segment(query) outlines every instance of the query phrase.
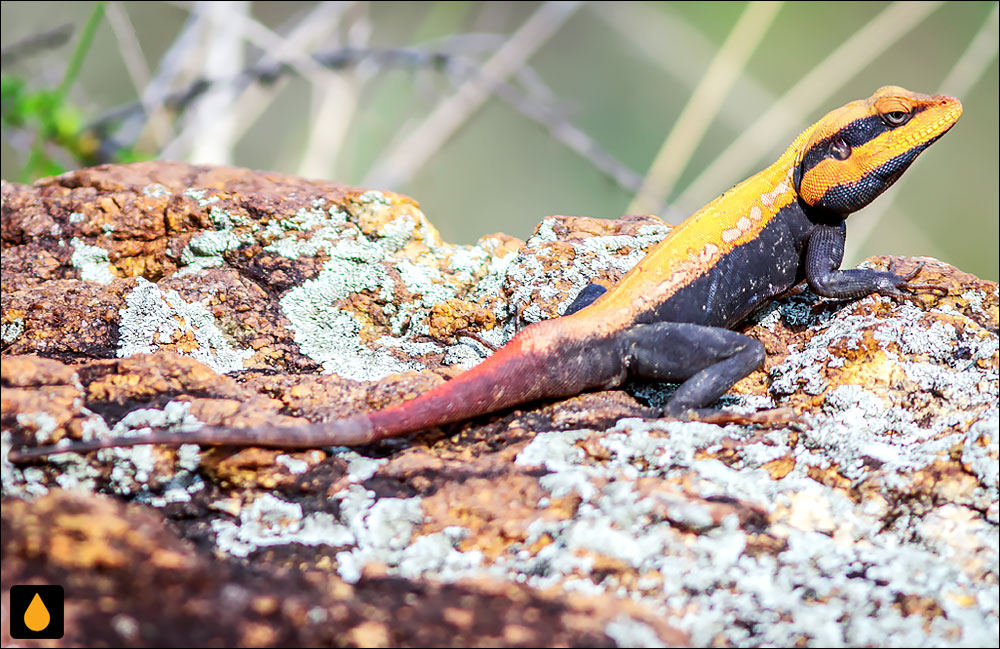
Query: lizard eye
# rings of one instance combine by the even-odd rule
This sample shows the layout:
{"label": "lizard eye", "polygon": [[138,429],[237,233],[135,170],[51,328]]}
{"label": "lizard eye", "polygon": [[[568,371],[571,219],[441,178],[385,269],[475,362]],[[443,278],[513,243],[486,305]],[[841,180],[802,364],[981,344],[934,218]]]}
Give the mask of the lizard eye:
{"label": "lizard eye", "polygon": [[850,145],[840,137],[839,137],[830,142],[830,152],[831,156],[838,160],[845,160],[850,157],[852,151]]}
{"label": "lizard eye", "polygon": [[898,127],[908,122],[911,117],[910,113],[903,111],[893,111],[882,114],[883,121],[890,127]]}

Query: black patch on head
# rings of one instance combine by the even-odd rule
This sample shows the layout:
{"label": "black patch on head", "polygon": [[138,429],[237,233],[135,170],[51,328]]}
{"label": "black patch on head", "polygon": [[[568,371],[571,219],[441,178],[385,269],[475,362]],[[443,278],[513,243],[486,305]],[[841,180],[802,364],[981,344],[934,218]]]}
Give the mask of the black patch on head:
{"label": "black patch on head", "polygon": [[[895,129],[884,121],[881,115],[877,114],[852,121],[828,137],[819,141],[806,152],[796,173],[797,181],[820,162],[830,156],[832,142],[838,138],[842,138],[853,150],[884,133]],[[925,107],[917,107],[910,113],[911,117],[922,111]]]}
{"label": "black patch on head", "polygon": [[830,136],[819,141],[810,148],[805,154],[800,165],[800,174],[804,175],[822,161],[830,156],[830,145],[836,138],[841,138],[850,146],[852,150],[890,130],[879,116],[875,115],[856,120],[848,124]]}

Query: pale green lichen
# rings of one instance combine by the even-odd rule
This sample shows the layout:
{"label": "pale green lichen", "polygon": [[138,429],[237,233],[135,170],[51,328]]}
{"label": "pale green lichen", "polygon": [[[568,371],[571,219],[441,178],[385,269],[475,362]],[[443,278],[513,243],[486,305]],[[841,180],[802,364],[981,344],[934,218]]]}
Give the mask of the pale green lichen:
{"label": "pale green lichen", "polygon": [[458,282],[465,283],[471,282],[476,274],[482,271],[483,267],[490,263],[493,257],[483,246],[455,246],[449,261],[448,267]]}
{"label": "pale green lichen", "polygon": [[343,580],[353,583],[359,581],[364,565],[374,562],[386,565],[394,572],[408,578],[418,578],[428,575],[443,581],[453,581],[476,570],[483,560],[479,551],[463,552],[456,548],[468,532],[462,528],[452,527],[412,539],[414,532],[424,520],[420,498],[376,498],[375,493],[357,484],[353,484],[333,496],[340,504],[341,520],[351,528],[355,548],[337,553],[337,569]]}
{"label": "pale green lichen", "polygon": [[358,336],[361,326],[354,316],[343,310],[331,307],[320,296],[329,292],[329,286],[321,276],[288,293],[281,301],[283,312],[290,321],[299,347],[303,354],[323,364],[325,372],[356,380],[375,380],[391,374],[420,368],[415,364],[403,364],[385,350],[374,350],[362,344]]}
{"label": "pale green lichen", "polygon": [[279,234],[283,231],[309,230],[311,236],[303,242],[293,235],[279,237],[266,248],[290,258],[324,252],[330,256],[317,276],[288,291],[280,301],[282,311],[289,320],[301,352],[324,365],[324,371],[359,380],[369,380],[416,367],[400,363],[384,350],[375,351],[362,344],[359,339],[361,325],[352,314],[333,305],[357,293],[369,291],[376,294],[380,300],[389,303],[393,295],[393,284],[383,263],[389,256],[383,247],[367,239],[352,225],[356,239],[345,239],[341,230],[340,211],[332,212],[337,216],[331,221],[323,210],[300,210],[295,216],[271,226],[271,234]]}
{"label": "pale green lichen", "polygon": [[[622,274],[632,269],[651,247],[663,239],[670,231],[669,226],[652,224],[640,227],[636,235],[611,235],[590,237],[575,245],[578,252],[573,259],[548,270],[536,253],[559,239],[555,227],[559,219],[550,217],[543,220],[534,233],[527,241],[525,248],[510,265],[507,271],[510,282],[515,288],[510,298],[510,311],[517,312],[524,322],[536,322],[551,316],[541,310],[537,299],[562,298],[556,308],[557,312],[563,312],[579,292],[596,277],[614,269]],[[564,292],[555,286],[568,282],[573,288]],[[628,250],[627,254],[617,254],[621,250]]]}
{"label": "pale green lichen", "polygon": [[151,183],[141,190],[144,195],[155,198],[159,198],[169,196],[170,194],[169,190],[163,185],[159,183]]}
{"label": "pale green lichen", "polygon": [[[456,296],[456,285],[443,276],[432,257],[409,260],[396,260],[393,255],[409,241],[420,218],[404,214],[390,221],[377,235],[366,236],[352,223],[343,221],[344,212],[329,212],[305,210],[288,219],[268,224],[268,235],[275,237],[266,249],[290,258],[324,252],[330,257],[316,277],[289,291],[281,300],[282,311],[289,320],[301,352],[324,365],[324,371],[359,380],[374,380],[393,373],[422,368],[418,363],[399,360],[385,348],[392,347],[406,351],[417,350],[407,342],[415,335],[427,333],[426,322],[430,308],[441,301]],[[358,340],[361,324],[351,313],[334,305],[360,292],[373,292],[390,320],[390,330],[394,337],[383,337],[378,343],[382,348],[373,351]],[[407,292],[421,296],[418,301],[400,302],[395,300],[395,286],[386,268],[394,263]],[[379,199],[380,194],[370,194],[364,208],[388,209],[389,203]],[[306,240],[285,232],[309,230]]]}
{"label": "pale green lichen", "polygon": [[[216,229],[203,232],[192,238],[181,252],[180,260],[183,267],[178,274],[196,273],[204,269],[223,265],[225,253],[236,250],[243,244],[252,243],[255,239],[251,232],[235,233],[234,228],[251,226],[251,222],[244,216],[231,213],[217,207],[211,207],[209,214]],[[205,190],[189,190],[184,193],[197,199],[202,207],[209,205],[219,200],[217,195],[204,200]]]}
{"label": "pale green lichen", "polygon": [[302,460],[296,459],[289,455],[280,455],[275,458],[275,463],[285,466],[291,474],[297,475],[304,474],[309,468],[309,464]]}
{"label": "pale green lichen", "polygon": [[[328,211],[314,204],[313,210],[300,209],[294,216],[270,221],[263,231],[263,239],[271,242],[264,249],[290,259],[297,259],[303,256],[313,256],[332,247],[343,238],[342,228],[347,222],[348,215],[338,206],[331,207]],[[298,232],[310,232],[309,237],[304,239],[299,236]]]}
{"label": "pale green lichen", "polygon": [[[114,447],[98,450],[98,458],[106,465],[112,467],[109,479],[112,489],[122,495],[140,494],[143,501],[154,497],[149,491],[149,480],[156,470],[157,455],[153,445],[138,445],[130,447]],[[182,401],[171,401],[161,409],[154,408],[133,410],[120,420],[108,433],[108,437],[129,437],[146,434],[153,428],[184,430],[196,430],[204,424],[190,413],[190,403]],[[200,484],[200,479],[192,474],[198,463],[191,465],[192,445],[182,445],[178,453],[181,458],[187,458],[178,465],[179,472],[172,479],[173,484],[165,486],[173,494],[156,496],[158,503],[166,504],[167,500],[178,502],[190,499],[176,492],[179,485],[185,493],[195,484]],[[193,490],[198,490],[203,486],[194,486]]]}
{"label": "pale green lichen", "polygon": [[412,239],[416,223],[413,218],[404,214],[383,225],[383,227],[374,235],[373,239],[378,241],[381,248],[388,256],[399,250],[408,242]]}
{"label": "pale green lichen", "polygon": [[139,353],[153,353],[163,344],[171,342],[176,332],[190,332],[199,346],[190,353],[180,352],[204,363],[220,374],[243,369],[245,360],[253,356],[251,349],[237,350],[222,333],[216,324],[214,316],[200,303],[187,303],[174,289],[164,293],[155,285],[140,277],[134,289],[126,295],[126,307],[120,311],[117,357],[126,357]]}
{"label": "pale green lichen", "polygon": [[24,331],[25,327],[24,320],[21,318],[14,318],[7,322],[3,323],[0,327],[0,338],[2,338],[3,342],[9,344],[15,341]]}
{"label": "pale green lichen", "polygon": [[376,190],[370,190],[363,193],[357,197],[357,202],[364,204],[371,204],[385,206],[391,206],[391,200],[380,191]]}
{"label": "pale green lichen", "polygon": [[39,439],[46,440],[50,440],[52,433],[56,430],[58,423],[51,414],[43,412],[26,412],[16,414],[16,420],[21,427],[36,430],[36,435]]}
{"label": "pale green lichen", "polygon": [[208,192],[204,189],[190,188],[184,192],[184,195],[195,199],[198,203],[200,207],[206,207],[220,200],[220,197],[216,196],[205,198]]}
{"label": "pale green lichen", "polygon": [[455,287],[446,285],[440,270],[432,266],[418,265],[404,259],[397,262],[396,267],[407,290],[411,293],[421,295],[420,305],[429,308],[448,299],[455,297],[456,293]]}
{"label": "pale green lichen", "polygon": [[237,250],[248,237],[240,237],[228,230],[220,231],[206,231],[192,238],[182,251],[180,259],[184,267],[177,272],[181,275],[197,272],[207,268],[223,266],[224,260],[223,254],[232,251]]}
{"label": "pale green lichen", "polygon": [[252,225],[250,221],[245,217],[241,215],[232,213],[217,207],[211,207],[209,214],[218,229],[232,229],[236,227],[248,227]]}
{"label": "pale green lichen", "polygon": [[74,238],[71,242],[74,248],[71,260],[71,265],[79,270],[81,279],[105,284],[109,284],[116,278],[111,269],[108,252],[100,247],[87,245],[82,239]]}
{"label": "pale green lichen", "polygon": [[331,514],[320,512],[304,515],[301,505],[283,500],[266,493],[260,495],[250,504],[241,509],[238,524],[226,519],[214,519],[211,526],[216,533],[216,543],[220,549],[234,556],[245,557],[262,546],[291,544],[344,546],[354,541],[354,537],[348,527],[338,522]]}
{"label": "pale green lichen", "polygon": [[[545,538],[548,544],[534,552],[515,551],[503,556],[488,570],[495,576],[527,575],[530,585],[628,595],[666,614],[671,624],[691,633],[694,646],[723,642],[728,644],[789,645],[799,638],[820,646],[879,644],[878,635],[902,646],[949,644],[991,644],[989,619],[995,619],[997,599],[977,573],[997,559],[996,527],[980,522],[974,510],[949,505],[923,518],[906,516],[895,523],[899,530],[885,529],[885,511],[864,501],[856,503],[836,489],[816,482],[809,475],[809,463],[798,459],[790,475],[774,481],[765,470],[728,465],[704,455],[721,450],[725,441],[747,439],[748,431],[736,427],[624,420],[598,437],[589,431],[541,433],[517,456],[516,464],[545,467],[542,484],[555,498],[576,491],[583,501],[572,519],[561,521],[540,519],[531,525],[522,548]],[[637,480],[654,476],[680,482],[700,497],[751,503],[777,517],[767,532],[787,541],[787,548],[774,555],[747,552],[752,536],[732,514],[717,523],[682,496],[637,489]],[[610,556],[631,565],[638,574],[659,574],[642,587],[619,584],[614,576],[597,582],[576,576],[593,572],[589,556]],[[899,592],[929,598],[947,613],[928,628],[920,616],[903,617],[895,606]],[[596,462],[573,442],[589,437],[607,448],[610,456]],[[838,443],[864,451],[869,441],[844,438]],[[788,450],[788,432],[775,431],[777,447]],[[877,479],[888,467],[883,465],[855,479]],[[902,463],[890,470],[908,474],[914,469]],[[957,529],[967,533],[961,540],[954,539]],[[941,584],[961,598],[942,593]],[[694,538],[682,530],[700,530]]]}

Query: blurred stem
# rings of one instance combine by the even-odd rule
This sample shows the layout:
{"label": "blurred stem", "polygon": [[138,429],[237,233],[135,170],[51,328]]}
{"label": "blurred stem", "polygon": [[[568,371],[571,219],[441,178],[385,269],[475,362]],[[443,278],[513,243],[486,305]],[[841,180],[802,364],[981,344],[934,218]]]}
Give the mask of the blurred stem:
{"label": "blurred stem", "polygon": [[92,42],[98,26],[103,16],[106,2],[102,1],[96,2],[81,33],[80,38],[67,66],[63,79],[53,94],[49,112],[34,141],[28,160],[22,173],[22,181],[30,181],[42,159],[46,142],[50,136],[52,128],[51,124],[53,114],[62,104],[65,97],[78,75],[84,59]]}
{"label": "blurred stem", "polygon": [[709,66],[663,143],[647,174],[642,186],[626,210],[625,214],[663,213],[664,203],[717,113],[722,103],[743,71],[750,58],[759,46],[782,6],[781,2],[758,2],[749,3]]}

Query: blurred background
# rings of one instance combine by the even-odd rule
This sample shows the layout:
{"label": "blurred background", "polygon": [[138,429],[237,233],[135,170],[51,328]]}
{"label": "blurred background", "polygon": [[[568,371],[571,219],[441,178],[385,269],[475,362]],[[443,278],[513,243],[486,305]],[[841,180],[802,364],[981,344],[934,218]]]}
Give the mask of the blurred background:
{"label": "blurred background", "polygon": [[112,2],[2,3],[2,176],[20,182],[92,164],[159,158],[242,166],[403,192],[414,197],[448,242],[468,243],[497,230],[525,239],[545,215],[564,214],[614,218],[626,213],[655,213],[674,223],[776,158],[799,132],[830,110],[886,85],[959,96],[966,112],[954,130],[922,156],[894,188],[849,221],[848,266],[874,254],[930,255],[985,278],[998,280],[998,139],[998,7],[996,2],[801,3],[372,2]]}

